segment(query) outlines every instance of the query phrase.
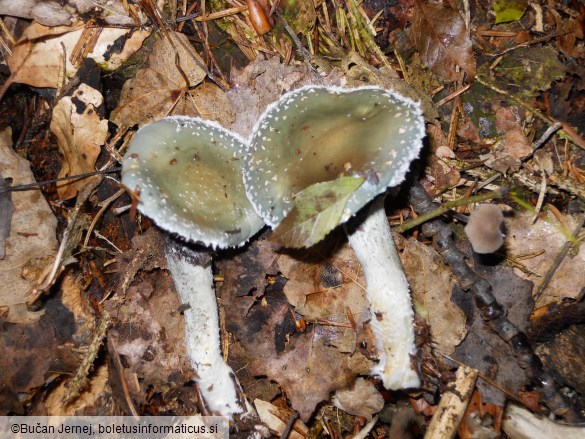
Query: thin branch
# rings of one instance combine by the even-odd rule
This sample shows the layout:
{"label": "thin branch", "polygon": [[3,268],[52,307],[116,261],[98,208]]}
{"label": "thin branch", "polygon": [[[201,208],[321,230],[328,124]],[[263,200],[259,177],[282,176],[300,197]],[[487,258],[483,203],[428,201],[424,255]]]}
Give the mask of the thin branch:
{"label": "thin branch", "polygon": [[444,214],[454,208],[484,201],[496,198],[502,198],[506,196],[508,192],[508,188],[506,186],[487,193],[465,198],[463,198],[445,203],[442,204],[435,209],[401,225],[401,226],[395,228],[395,230],[401,233],[413,228],[430,220]]}

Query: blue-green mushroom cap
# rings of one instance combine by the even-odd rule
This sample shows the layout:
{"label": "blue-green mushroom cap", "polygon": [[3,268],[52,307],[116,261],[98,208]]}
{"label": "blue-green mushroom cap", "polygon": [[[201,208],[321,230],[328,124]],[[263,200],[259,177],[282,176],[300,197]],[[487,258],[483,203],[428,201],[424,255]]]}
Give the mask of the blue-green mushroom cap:
{"label": "blue-green mushroom cap", "polygon": [[149,124],[141,128],[132,140],[123,160],[122,183],[139,194],[138,209],[145,215],[153,219],[158,226],[187,240],[216,248],[236,247],[242,245],[264,225],[246,196],[245,188],[242,179],[242,168],[245,143],[241,138],[214,122],[189,117],[180,116],[166,118]]}
{"label": "blue-green mushroom cap", "polygon": [[395,92],[375,87],[347,89],[337,87],[309,86],[289,92],[268,107],[257,123],[248,146],[244,164],[244,180],[248,196],[264,221],[272,227],[277,226],[292,208],[294,196],[307,187],[316,183],[334,180],[341,176],[364,176],[364,182],[349,198],[341,222],[345,222],[376,196],[403,181],[411,163],[419,154],[425,134],[425,126],[420,104]]}

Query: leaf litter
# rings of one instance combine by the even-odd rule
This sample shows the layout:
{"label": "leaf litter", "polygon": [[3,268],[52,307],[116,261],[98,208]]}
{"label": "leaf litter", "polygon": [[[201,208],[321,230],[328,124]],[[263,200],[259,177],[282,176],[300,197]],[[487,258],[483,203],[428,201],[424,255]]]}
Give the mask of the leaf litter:
{"label": "leaf litter", "polygon": [[[18,103],[13,96],[35,96],[33,101],[52,108],[52,127],[9,119],[18,137],[7,144],[28,157],[36,175],[62,176],[92,171],[123,152],[125,130],[171,114],[199,115],[248,137],[259,114],[283,93],[308,83],[352,86],[382,84],[423,101],[432,143],[428,167],[420,176],[426,188],[440,203],[466,197],[474,190],[512,184],[515,197],[522,196],[535,211],[526,212],[512,199],[502,200],[516,211],[506,215],[506,241],[501,255],[479,257],[468,250],[469,262],[491,285],[515,326],[527,330],[531,308],[544,313],[566,300],[580,301],[582,251],[575,245],[559,260],[568,233],[581,220],[584,178],[582,140],[584,128],[574,111],[581,99],[583,73],[564,57],[582,58],[582,10],[543,5],[544,15],[520,2],[486,2],[467,11],[455,4],[415,1],[410,9],[371,1],[296,5],[303,13],[290,15],[295,8],[280,5],[268,24],[273,30],[261,37],[252,34],[248,12],[235,12],[217,21],[250,61],[246,67],[213,63],[223,44],[209,44],[219,33],[216,20],[187,22],[181,34],[170,29],[153,33],[151,24],[171,23],[145,7],[113,1],[112,19],[144,28],[93,28],[79,19],[81,3],[42,19],[34,7],[51,2],[27,1],[17,13],[0,3],[0,13],[37,19],[21,34],[13,17],[1,16],[16,44],[3,29],[0,45],[11,74],[5,81],[3,102]],[[277,246],[262,237],[217,263],[223,279],[217,294],[225,314],[224,348],[249,395],[258,395],[257,410],[279,414],[280,424],[272,419],[269,428],[281,434],[293,408],[311,429],[325,425],[334,433],[349,434],[349,426],[327,421],[333,392],[351,388],[359,375],[366,375],[377,359],[368,325],[361,273],[350,249],[339,242],[321,255],[279,251]],[[96,187],[100,197],[85,197],[84,221],[71,245],[77,246],[83,232],[92,234],[67,262],[69,272],[56,271],[53,292],[67,291],[78,299],[73,316],[87,332],[78,346],[90,346],[104,308],[114,319],[104,349],[110,359],[82,377],[81,394],[68,408],[59,406],[81,361],[74,358],[51,391],[43,377],[51,361],[39,362],[29,382],[2,395],[0,412],[26,410],[12,396],[19,392],[32,396],[44,386],[40,404],[48,413],[98,409],[112,394],[125,411],[192,413],[199,404],[189,383],[191,372],[185,359],[180,307],[160,257],[162,245],[154,236],[130,239],[152,225],[144,218],[138,223],[123,209],[132,202],[126,196],[102,209],[96,202],[115,195],[102,184]],[[429,395],[440,394],[448,386],[454,366],[439,354],[448,355],[476,368],[512,398],[530,383],[506,343],[486,329],[463,285],[457,285],[440,256],[415,233],[400,240],[401,257],[411,286],[414,304],[429,338],[422,342],[418,363],[426,386],[421,393],[400,394],[429,417],[437,403]],[[54,225],[46,231],[36,224],[35,203],[27,204],[26,231],[6,226],[6,218],[19,215],[18,196],[40,195],[36,192],[10,192],[15,211],[3,208],[5,255],[0,264],[17,256],[11,240],[33,239],[31,232],[50,239],[43,258],[29,253],[35,246],[26,246],[28,265],[12,271],[6,285],[37,277],[56,250],[56,218],[63,224],[77,216],[65,200],[73,199],[84,183],[47,185],[42,191],[54,211],[45,208],[45,220]],[[4,319],[40,325],[45,316],[26,306],[26,294],[9,305],[3,290]],[[92,57],[108,73],[101,76],[102,88],[76,84],[80,59]],[[474,398],[502,406],[505,394],[480,380]],[[481,403],[472,403],[462,423],[461,438],[477,427],[477,416],[484,417]],[[461,207],[447,217],[458,236],[464,237],[458,224],[471,209]],[[64,340],[46,332],[47,355],[63,350]],[[533,148],[545,129],[557,120],[571,122]],[[230,70],[231,87],[207,79],[220,68]],[[118,75],[120,65],[134,52],[137,68]],[[405,203],[390,219],[401,222],[411,217]],[[298,42],[288,36],[287,25],[297,33],[310,56],[301,54]],[[558,266],[533,305],[533,297],[558,259]],[[16,87],[16,83],[56,90],[53,94]],[[70,286],[73,271],[78,288],[64,289],[65,280]],[[26,348],[11,353],[26,362]],[[206,13],[223,11],[224,7],[212,4]],[[547,203],[563,211],[551,217]],[[108,120],[119,127],[117,133],[106,129]],[[300,438],[308,435],[301,425],[294,431]],[[17,366],[2,376],[18,377]],[[384,394],[387,408],[396,395]],[[106,95],[113,87],[120,99]],[[571,387],[571,373],[561,383]],[[45,140],[32,147],[33,136]],[[499,433],[498,422],[487,428]],[[104,112],[100,93],[107,97]],[[334,233],[328,239],[344,241]],[[2,178],[12,176],[1,168]],[[12,335],[5,333],[3,347]],[[34,114],[25,109],[25,120]]]}

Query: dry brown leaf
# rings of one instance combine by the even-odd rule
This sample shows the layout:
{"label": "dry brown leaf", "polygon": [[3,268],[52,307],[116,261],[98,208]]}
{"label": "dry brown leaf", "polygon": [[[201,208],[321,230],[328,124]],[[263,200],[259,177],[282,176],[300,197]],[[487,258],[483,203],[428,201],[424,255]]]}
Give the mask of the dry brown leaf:
{"label": "dry brown leaf", "polygon": [[45,317],[37,321],[19,322],[27,324],[13,325],[3,324],[2,336],[0,340],[0,385],[0,415],[5,416],[13,411],[22,413],[30,393],[46,385],[45,374],[49,373],[57,348],[55,329]]}
{"label": "dry brown leaf", "polygon": [[[193,48],[185,35],[177,33],[170,33],[172,42],[165,38],[156,42],[149,58],[149,66],[138,71],[134,78],[129,79],[123,86],[118,107],[112,112],[110,120],[120,127],[131,127],[135,125],[151,122],[172,114],[197,115],[197,109],[186,93],[188,89],[200,83],[206,75],[204,62]],[[176,56],[177,52],[180,60],[179,64],[181,71],[176,64]],[[184,73],[189,83],[186,83]]]}
{"label": "dry brown leaf", "polygon": [[417,0],[412,23],[411,37],[420,55],[422,62],[437,74],[449,80],[457,80],[460,76],[455,69],[455,65],[459,65],[467,74],[469,79],[473,79],[476,72],[476,64],[472,51],[472,43],[465,23],[457,11],[444,4],[423,4]]}
{"label": "dry brown leaf", "polygon": [[585,37],[585,32],[584,17],[585,13],[581,10],[580,17],[575,18],[563,19],[559,14],[555,14],[555,18],[557,22],[557,27],[561,29],[559,33],[561,33],[557,39],[557,46],[560,51],[568,57],[581,58],[585,55],[585,49],[582,44],[578,43]]}
{"label": "dry brown leaf", "polygon": [[[9,312],[6,320],[18,323],[36,321],[42,313],[32,313],[27,310],[25,303],[29,299],[26,295],[36,280],[36,273],[46,266],[49,258],[55,254],[57,247],[57,241],[55,237],[57,222],[48,204],[39,191],[14,191],[12,197],[14,208],[11,225],[11,232],[5,243],[6,256],[0,262],[0,307],[9,307]],[[0,174],[5,178],[13,178],[13,185],[31,184],[35,182],[28,162],[12,150],[12,136],[10,128],[0,132]]]}
{"label": "dry brown leaf", "polygon": [[194,89],[188,92],[198,113],[201,118],[216,121],[226,128],[235,121],[235,113],[232,105],[225,92],[213,83],[203,83]]}
{"label": "dry brown leaf", "polygon": [[[58,177],[71,176],[94,171],[94,166],[102,146],[105,142],[108,134],[108,120],[101,119],[96,110],[104,102],[101,93],[85,84],[81,84],[75,91],[72,96],[66,96],[59,100],[53,111],[50,127],[51,132],[56,136],[60,152],[64,157],[63,164]],[[84,180],[70,180],[59,183],[57,187],[58,194],[62,200],[70,199],[76,196],[79,189],[86,184]]]}
{"label": "dry brown leaf", "polygon": [[511,157],[519,161],[524,157],[530,154],[532,150],[531,145],[527,138],[524,134],[522,128],[518,126],[505,132],[504,137],[504,145],[506,150]]}
{"label": "dry brown leaf", "polygon": [[432,339],[443,353],[451,354],[464,338],[467,332],[465,315],[458,306],[451,302],[451,290],[454,283],[450,270],[441,260],[439,254],[431,247],[425,245],[410,237],[404,244],[404,250],[400,255],[411,289],[413,301],[418,312],[425,316],[431,328]]}
{"label": "dry brown leaf", "polygon": [[484,165],[501,173],[506,174],[510,170],[517,170],[521,163],[519,159],[512,157],[507,151],[503,142],[498,142],[489,153],[480,155],[480,159],[484,161]]}
{"label": "dry brown leaf", "polygon": [[460,179],[460,172],[453,166],[449,163],[449,159],[456,159],[454,152],[449,147],[447,138],[441,129],[440,124],[437,123],[433,125],[428,125],[427,132],[430,138],[431,150],[435,154],[429,155],[429,164],[430,172],[428,176],[433,178],[435,187],[441,190],[456,186]]}
{"label": "dry brown leaf", "polygon": [[0,357],[9,361],[0,361],[0,414],[5,415],[8,410],[23,414],[25,409],[16,409],[20,405],[27,406],[30,413],[49,415],[70,415],[81,414],[83,410],[94,410],[99,412],[111,402],[111,391],[108,386],[108,374],[101,370],[103,366],[92,372],[83,383],[85,392],[71,404],[64,404],[61,398],[71,391],[71,380],[67,379],[76,375],[77,370],[89,354],[97,325],[97,320],[87,294],[83,293],[81,282],[71,271],[66,271],[62,277],[59,287],[59,294],[45,297],[43,304],[46,313],[37,321],[33,323],[3,325],[2,337],[0,337]]}
{"label": "dry brown leaf", "polygon": [[[539,285],[566,240],[559,229],[560,225],[554,216],[549,212],[545,213],[547,221],[540,218],[532,225],[532,220],[534,215],[530,212],[519,212],[512,218],[505,221],[507,234],[506,245],[508,256],[514,260],[521,257],[517,262],[521,263],[526,270],[514,269],[515,274],[534,283],[534,292]],[[558,302],[566,298],[576,298],[585,286],[585,246],[581,245],[576,255],[567,255],[555,273],[544,293],[536,303],[536,307]],[[570,234],[576,225],[576,220],[570,216],[566,216]],[[531,272],[537,273],[540,277],[527,274]]]}
{"label": "dry brown leaf", "polygon": [[496,128],[499,134],[503,135],[505,149],[512,158],[519,160],[528,155],[532,149],[530,143],[524,134],[519,118],[514,113],[512,109],[508,107],[499,107],[496,112],[496,120],[495,122]]}
{"label": "dry brown leaf", "polygon": [[[274,265],[269,242],[260,240],[252,243],[246,251],[236,256],[234,261],[227,260],[221,263],[222,272],[226,279],[219,292],[222,304],[226,312],[226,327],[239,341],[247,358],[240,358],[246,361],[248,373],[254,376],[264,376],[278,383],[291,401],[292,407],[300,412],[302,420],[308,420],[317,404],[328,399],[331,392],[349,386],[356,374],[350,367],[350,357],[332,345],[335,340],[340,340],[339,334],[332,327],[319,324],[310,325],[306,332],[299,332],[296,327],[292,308],[283,292],[284,279],[278,275],[274,283],[266,281],[266,275],[275,273],[279,270]],[[351,349],[355,349],[355,340]],[[332,303],[331,296],[328,303]],[[353,330],[349,328],[336,328]]]}
{"label": "dry brown leaf", "polygon": [[[26,30],[7,61],[11,71],[9,83],[22,83],[36,87],[44,87],[57,88],[61,86],[65,77],[72,77],[78,69],[71,63],[70,58],[83,32],[83,25],[49,27],[33,22]],[[88,57],[95,59],[103,69],[114,69],[120,66],[124,60],[141,47],[143,40],[151,33],[140,29],[133,33],[129,29],[117,28],[103,28],[95,45]],[[121,52],[115,54],[112,48],[115,41],[118,45],[122,38],[128,38]],[[65,64],[66,72],[62,72]]]}
{"label": "dry brown leaf", "polygon": [[94,19],[113,25],[135,26],[142,23],[137,23],[134,19],[143,15],[137,13],[135,7],[129,2],[105,0],[33,0],[0,0],[0,15],[7,15],[35,20],[40,23],[47,26],[68,25],[82,14],[86,19],[90,16]]}
{"label": "dry brown leaf", "polygon": [[[112,327],[107,334],[116,350],[111,354],[122,356],[125,366],[122,372],[129,386],[129,391],[133,399],[139,403],[146,403],[151,387],[161,391],[181,386],[193,376],[194,372],[191,367],[185,351],[185,340],[184,321],[178,309],[180,304],[174,289],[172,278],[168,272],[161,270],[165,263],[164,254],[160,250],[164,245],[161,234],[152,229],[132,239],[132,249],[117,257],[120,276],[117,293],[114,299],[105,303],[106,309],[114,319]],[[127,285],[134,282],[125,290]]]}
{"label": "dry brown leaf", "polygon": [[531,144],[524,134],[522,127],[517,116],[511,108],[501,107],[496,110],[496,119],[495,123],[497,131],[500,135],[500,139],[492,148],[488,153],[480,155],[480,158],[485,161],[486,166],[500,172],[505,173],[512,169],[517,169],[521,164],[521,159],[529,154],[532,150]]}
{"label": "dry brown leaf", "polygon": [[83,393],[70,404],[64,405],[63,400],[70,390],[68,386],[69,382],[66,380],[61,381],[57,386],[51,389],[44,402],[44,406],[47,416],[75,416],[81,413],[94,413],[108,407],[100,407],[106,405],[110,400],[112,392],[110,385],[111,373],[107,363],[98,365],[88,378]]}
{"label": "dry brown leaf", "polygon": [[[25,31],[22,38],[14,48],[12,54],[7,60],[12,76],[7,80],[11,83],[22,83],[36,87],[47,87],[56,88],[61,85],[63,76],[64,55],[63,46],[65,47],[65,52],[70,54],[82,33],[80,26],[64,26],[49,28],[33,22]],[[66,60],[65,65],[68,72],[74,73],[75,69],[71,63]]]}
{"label": "dry brown leaf", "polygon": [[[501,423],[503,416],[504,408],[488,403],[483,403],[480,390],[475,390],[472,396],[461,423],[459,424],[458,433],[460,439],[473,439],[478,437],[482,437],[486,439],[500,437],[501,433]],[[485,420],[490,420],[487,426]]]}
{"label": "dry brown leaf", "polygon": [[348,357],[335,348],[328,345],[326,341],[311,333],[307,332],[295,336],[285,351],[279,355],[275,353],[273,342],[270,350],[256,348],[257,359],[250,364],[250,370],[256,375],[265,375],[278,382],[290,400],[293,408],[299,412],[301,420],[308,421],[316,406],[321,402],[329,399],[330,393],[340,388],[346,387],[354,380],[354,375],[348,366]]}
{"label": "dry brown leaf", "polygon": [[337,347],[342,352],[354,352],[356,343],[356,328],[340,326],[329,326],[326,322],[349,324],[348,312],[350,313],[359,330],[370,317],[369,310],[369,304],[364,291],[365,281],[356,256],[350,246],[346,244],[327,261],[323,260],[310,262],[295,258],[285,254],[279,255],[278,262],[279,269],[288,280],[284,288],[284,292],[290,304],[295,307],[295,311],[304,317],[308,322],[321,322],[320,331],[327,332],[330,344]]}

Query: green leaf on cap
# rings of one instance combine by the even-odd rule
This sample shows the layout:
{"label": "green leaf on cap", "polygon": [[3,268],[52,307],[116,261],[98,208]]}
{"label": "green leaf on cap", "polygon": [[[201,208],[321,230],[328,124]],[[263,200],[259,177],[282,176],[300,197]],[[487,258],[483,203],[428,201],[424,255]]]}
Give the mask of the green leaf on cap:
{"label": "green leaf on cap", "polygon": [[520,20],[525,12],[527,8],[528,4],[528,0],[496,0],[493,6],[496,18],[496,23],[502,23],[516,21]]}
{"label": "green leaf on cap", "polygon": [[295,248],[309,247],[320,241],[332,230],[340,224],[348,199],[364,182],[364,177],[351,177],[343,176],[333,180],[314,184],[304,189],[295,196],[293,208],[274,231],[270,239],[284,246]]}

